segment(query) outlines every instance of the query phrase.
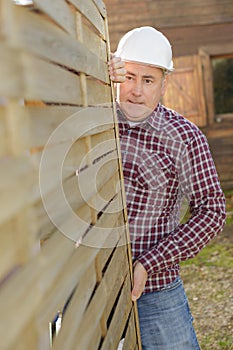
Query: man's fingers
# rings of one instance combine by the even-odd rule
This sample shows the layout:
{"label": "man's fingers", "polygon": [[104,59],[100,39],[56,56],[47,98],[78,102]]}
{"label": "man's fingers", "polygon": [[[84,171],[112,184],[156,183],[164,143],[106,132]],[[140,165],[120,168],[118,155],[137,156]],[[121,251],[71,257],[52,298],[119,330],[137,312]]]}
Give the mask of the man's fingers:
{"label": "man's fingers", "polygon": [[110,79],[115,82],[123,82],[127,79],[125,78],[126,70],[123,68],[122,68],[115,70],[111,68],[110,70],[109,68]]}
{"label": "man's fingers", "polygon": [[112,57],[108,63],[109,68],[109,72],[110,78],[113,82],[123,82],[127,79],[125,77],[126,71],[124,62],[122,61],[120,57],[112,56],[114,57],[110,56]]}
{"label": "man's fingers", "polygon": [[131,295],[131,297],[132,301],[136,301],[140,297],[142,293],[139,289],[135,288],[133,288]]}
{"label": "man's fingers", "polygon": [[132,301],[136,301],[141,295],[144,290],[147,279],[147,273],[145,269],[142,264],[138,262],[135,266],[134,269],[133,288],[131,294]]}
{"label": "man's fingers", "polygon": [[123,60],[119,57],[115,56],[113,56],[108,63],[110,65],[114,66],[114,68],[123,68],[125,65],[124,61],[121,61]]}

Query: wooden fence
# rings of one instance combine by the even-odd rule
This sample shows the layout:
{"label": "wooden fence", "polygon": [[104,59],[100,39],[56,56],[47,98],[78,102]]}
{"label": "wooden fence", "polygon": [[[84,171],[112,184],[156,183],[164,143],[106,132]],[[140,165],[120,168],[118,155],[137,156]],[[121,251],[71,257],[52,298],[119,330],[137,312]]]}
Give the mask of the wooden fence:
{"label": "wooden fence", "polygon": [[109,43],[106,10],[101,0],[34,0],[31,6],[20,6],[9,0],[0,0],[0,187],[1,191],[0,232],[0,349],[78,349],[82,350],[101,349],[117,349],[120,341],[124,337],[123,349],[141,349],[140,345],[136,307],[130,299],[132,269],[122,182],[122,172],[119,160],[119,149],[112,89],[107,72],[107,61],[109,54]]}

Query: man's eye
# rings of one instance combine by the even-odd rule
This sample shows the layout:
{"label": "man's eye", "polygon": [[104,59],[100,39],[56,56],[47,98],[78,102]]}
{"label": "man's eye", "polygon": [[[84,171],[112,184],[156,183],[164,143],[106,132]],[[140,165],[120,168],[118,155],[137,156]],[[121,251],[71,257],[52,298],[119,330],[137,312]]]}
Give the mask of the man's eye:
{"label": "man's eye", "polygon": [[145,80],[146,84],[152,84],[154,82],[150,79],[147,79]]}
{"label": "man's eye", "polygon": [[126,79],[129,80],[133,80],[133,77],[131,76],[127,76],[126,74]]}

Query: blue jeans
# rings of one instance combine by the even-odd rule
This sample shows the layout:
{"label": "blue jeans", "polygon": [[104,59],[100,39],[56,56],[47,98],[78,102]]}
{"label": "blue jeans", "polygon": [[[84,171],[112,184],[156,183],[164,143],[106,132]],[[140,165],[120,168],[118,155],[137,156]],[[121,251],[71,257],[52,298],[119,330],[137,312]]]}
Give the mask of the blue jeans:
{"label": "blue jeans", "polygon": [[200,350],[194,329],[192,323],[193,319],[189,307],[187,298],[180,278],[179,276],[176,280],[160,291],[142,295],[137,302],[141,335],[142,347],[143,350]]}

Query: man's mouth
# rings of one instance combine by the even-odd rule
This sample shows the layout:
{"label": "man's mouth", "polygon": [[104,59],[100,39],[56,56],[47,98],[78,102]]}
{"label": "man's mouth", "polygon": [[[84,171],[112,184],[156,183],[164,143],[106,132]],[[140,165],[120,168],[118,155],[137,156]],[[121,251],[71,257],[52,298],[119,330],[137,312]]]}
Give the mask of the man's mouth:
{"label": "man's mouth", "polygon": [[135,105],[145,105],[143,104],[145,103],[136,101],[128,100],[127,100],[127,102]]}

